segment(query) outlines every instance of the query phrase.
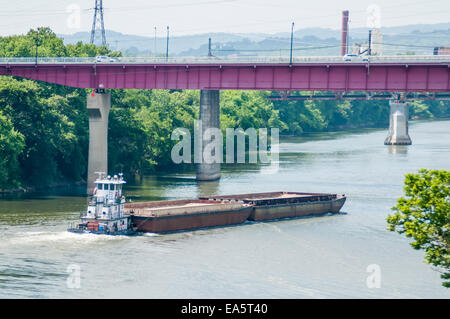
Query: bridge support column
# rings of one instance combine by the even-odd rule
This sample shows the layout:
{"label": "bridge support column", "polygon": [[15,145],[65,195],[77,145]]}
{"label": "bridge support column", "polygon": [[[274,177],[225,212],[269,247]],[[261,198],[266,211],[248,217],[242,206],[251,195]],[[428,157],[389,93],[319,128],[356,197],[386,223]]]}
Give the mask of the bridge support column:
{"label": "bridge support column", "polygon": [[383,144],[388,145],[411,145],[412,143],[411,139],[408,132],[408,122],[409,114],[408,105],[406,102],[402,101],[391,100],[389,103],[390,105],[390,123],[388,136]]}
{"label": "bridge support column", "polygon": [[[219,90],[200,90],[200,112],[199,117],[201,128],[199,132],[202,146],[202,153],[205,148],[205,146],[211,142],[211,139],[205,139],[204,136],[205,131],[209,128],[216,128],[220,129],[220,119]],[[212,181],[220,179],[221,173],[221,167],[220,163],[199,163],[196,167],[196,175],[198,181]]]}
{"label": "bridge support column", "polygon": [[108,174],[108,118],[111,105],[111,100],[110,93],[96,93],[87,95],[87,107],[89,118],[89,152],[88,167],[87,190],[88,194],[92,194],[95,187],[94,181],[96,180],[96,172],[103,172]]}

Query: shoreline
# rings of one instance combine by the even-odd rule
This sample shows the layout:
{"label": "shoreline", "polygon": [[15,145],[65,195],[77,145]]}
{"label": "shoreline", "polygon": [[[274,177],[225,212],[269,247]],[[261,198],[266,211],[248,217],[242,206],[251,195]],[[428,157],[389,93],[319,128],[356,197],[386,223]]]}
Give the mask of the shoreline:
{"label": "shoreline", "polygon": [[[29,193],[33,193],[46,190],[50,190],[63,187],[70,187],[81,186],[86,185],[86,181],[82,180],[83,181],[62,182],[58,182],[47,185],[39,186],[41,187],[36,186],[20,187],[12,189],[0,189],[0,196],[5,195],[9,195]],[[375,130],[388,129],[383,127],[377,126],[348,126],[333,130],[329,131],[307,132],[302,133],[298,135],[281,135],[280,133],[280,138],[307,138],[313,136],[311,135],[320,134],[340,133],[343,134],[356,132],[359,130]],[[450,117],[441,117],[443,118],[423,119],[411,119],[410,122],[411,124],[427,122],[450,121]],[[172,166],[173,167],[165,167],[166,170],[171,170],[176,168]]]}
{"label": "shoreline", "polygon": [[38,186],[19,187],[12,189],[0,189],[0,195],[12,195],[16,194],[35,193],[37,192],[59,188],[73,187],[85,185],[87,183],[84,181],[78,181],[70,182],[66,181],[68,182],[58,182],[38,187]]}

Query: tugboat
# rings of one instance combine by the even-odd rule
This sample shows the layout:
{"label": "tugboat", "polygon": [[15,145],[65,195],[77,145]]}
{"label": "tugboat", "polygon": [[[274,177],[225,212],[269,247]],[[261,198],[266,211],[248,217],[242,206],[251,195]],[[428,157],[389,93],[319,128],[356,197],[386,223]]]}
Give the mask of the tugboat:
{"label": "tugboat", "polygon": [[103,173],[96,173],[100,175],[95,182],[96,186],[85,213],[80,216],[81,223],[73,224],[69,226],[68,231],[75,233],[88,233],[114,235],[132,235],[135,231],[133,227],[132,216],[125,212],[124,206],[126,201],[125,197],[122,193],[122,185],[126,183],[123,179],[123,174],[105,177]]}

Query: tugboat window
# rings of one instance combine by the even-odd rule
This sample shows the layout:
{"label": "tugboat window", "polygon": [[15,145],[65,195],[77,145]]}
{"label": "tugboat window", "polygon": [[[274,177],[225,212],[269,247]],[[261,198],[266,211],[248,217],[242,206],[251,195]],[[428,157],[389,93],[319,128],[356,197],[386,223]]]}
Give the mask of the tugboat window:
{"label": "tugboat window", "polygon": [[98,190],[102,190],[103,188],[103,184],[98,184]]}

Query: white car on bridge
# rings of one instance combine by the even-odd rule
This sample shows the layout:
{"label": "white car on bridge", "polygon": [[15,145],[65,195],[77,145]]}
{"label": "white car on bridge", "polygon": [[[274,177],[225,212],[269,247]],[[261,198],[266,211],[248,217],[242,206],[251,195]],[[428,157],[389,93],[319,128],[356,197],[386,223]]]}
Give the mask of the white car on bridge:
{"label": "white car on bridge", "polygon": [[108,62],[113,63],[111,62],[116,62],[116,59],[111,57],[103,56],[97,56],[96,59],[96,63],[104,63]]}
{"label": "white car on bridge", "polygon": [[369,58],[368,56],[364,56],[355,54],[345,54],[343,58],[345,62],[369,62]]}

